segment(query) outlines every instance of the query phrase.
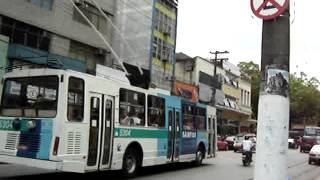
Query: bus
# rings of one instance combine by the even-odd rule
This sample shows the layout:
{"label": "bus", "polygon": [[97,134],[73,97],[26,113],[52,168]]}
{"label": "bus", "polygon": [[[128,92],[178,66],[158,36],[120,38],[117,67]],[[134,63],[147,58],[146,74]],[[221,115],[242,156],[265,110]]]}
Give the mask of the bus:
{"label": "bus", "polygon": [[316,127],[308,126],[310,127],[305,127],[304,132],[304,136],[315,136],[313,137],[317,136],[320,136],[320,127]]}
{"label": "bus", "polygon": [[3,88],[2,92],[0,114],[0,162],[12,163],[61,171],[83,173],[88,172],[110,170],[121,170],[125,176],[134,176],[138,169],[142,167],[177,162],[193,161],[196,165],[200,165],[204,159],[214,157],[216,152],[216,122],[215,107],[190,102],[156,89],[142,89],[117,80],[96,75],[91,75],[70,70],[52,69],[42,68],[44,69],[33,69],[17,70],[5,74],[2,84]]}

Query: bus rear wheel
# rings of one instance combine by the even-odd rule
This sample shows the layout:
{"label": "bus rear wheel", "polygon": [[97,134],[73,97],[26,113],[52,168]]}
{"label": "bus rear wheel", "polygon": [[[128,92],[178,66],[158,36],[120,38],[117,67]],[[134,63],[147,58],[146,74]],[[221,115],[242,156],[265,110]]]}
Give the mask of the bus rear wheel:
{"label": "bus rear wheel", "polygon": [[202,165],[203,157],[203,150],[202,152],[201,148],[198,148],[196,155],[196,158],[194,162],[195,166],[201,166]]}
{"label": "bus rear wheel", "polygon": [[136,174],[139,167],[137,156],[137,153],[132,149],[128,149],[125,154],[123,160],[122,172],[125,177],[134,177]]}

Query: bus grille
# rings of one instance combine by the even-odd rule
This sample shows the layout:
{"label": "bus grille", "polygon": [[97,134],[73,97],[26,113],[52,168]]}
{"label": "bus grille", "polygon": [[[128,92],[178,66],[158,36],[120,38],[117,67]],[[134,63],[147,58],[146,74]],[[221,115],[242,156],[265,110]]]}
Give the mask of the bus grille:
{"label": "bus grille", "polygon": [[81,132],[68,132],[68,139],[67,137],[68,141],[67,150],[67,154],[80,154],[81,152]]}
{"label": "bus grille", "polygon": [[15,133],[8,133],[7,136],[5,147],[6,150],[16,150],[18,140],[19,136],[19,134]]}

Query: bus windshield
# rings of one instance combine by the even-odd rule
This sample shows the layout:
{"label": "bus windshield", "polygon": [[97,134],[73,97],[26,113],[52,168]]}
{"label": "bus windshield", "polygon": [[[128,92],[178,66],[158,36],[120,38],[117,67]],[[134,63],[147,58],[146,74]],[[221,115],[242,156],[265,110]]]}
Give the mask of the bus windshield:
{"label": "bus windshield", "polygon": [[3,90],[2,103],[0,111],[1,115],[5,116],[22,117],[55,117],[57,112],[58,85],[59,80],[57,76],[42,76],[38,77],[9,78],[5,80]]}

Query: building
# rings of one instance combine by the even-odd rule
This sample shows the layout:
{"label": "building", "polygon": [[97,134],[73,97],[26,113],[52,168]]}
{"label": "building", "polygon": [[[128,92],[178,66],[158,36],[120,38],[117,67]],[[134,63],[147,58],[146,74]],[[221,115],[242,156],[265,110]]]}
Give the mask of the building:
{"label": "building", "polygon": [[[194,97],[198,97],[195,101],[202,102],[217,108],[218,134],[236,134],[242,132],[252,132],[251,125],[257,122],[251,119],[251,102],[250,104],[251,89],[250,78],[242,77],[239,68],[229,62],[225,62],[216,65],[217,73],[215,78],[214,73],[214,64],[212,60],[204,59],[206,58],[196,57],[192,58],[187,55],[179,52],[176,56],[175,77],[175,85],[176,95],[188,97],[183,94],[190,94]],[[180,86],[184,83],[189,85],[189,88]]]}
{"label": "building", "polygon": [[[133,66],[139,66],[143,69],[148,70],[151,75],[151,85],[167,90],[171,90],[174,68],[173,64],[175,63],[176,32],[177,20],[177,10],[178,0],[136,0],[132,1],[124,0],[116,0],[116,12],[114,21],[119,30],[118,33],[114,33],[113,40],[113,46],[115,50],[124,61]],[[139,72],[135,72],[132,69],[132,73],[139,74]]]}
{"label": "building", "polygon": [[[0,34],[8,36],[10,40],[8,53],[9,61],[9,65],[14,66],[23,64],[25,66],[45,66],[49,65],[61,68],[67,68],[94,74],[96,69],[96,64],[100,64],[119,69],[119,64],[117,56],[119,56],[121,61],[125,62],[125,67],[131,76],[129,77],[131,84],[135,85],[146,84],[146,88],[151,84],[156,87],[171,90],[172,85],[173,69],[176,39],[177,11],[177,0],[137,0],[133,1],[123,0],[96,0],[92,1],[86,0],[77,0],[78,7],[81,11],[96,27],[113,49],[111,49],[107,46],[93,29],[72,4],[69,0],[11,0],[9,1],[2,1],[0,7]],[[103,15],[94,3],[95,1],[104,12]],[[108,17],[105,19],[104,14]],[[114,55],[112,50],[117,54]]]}
{"label": "building", "polygon": [[[0,35],[0,67],[7,67],[7,56],[8,48],[9,38],[4,36]],[[5,72],[5,69],[4,68],[0,68],[0,79],[2,79]],[[0,86],[0,92],[2,92],[2,86]]]}
{"label": "building", "polygon": [[241,133],[250,132],[250,128],[251,124],[256,124],[251,118],[251,103],[250,99],[251,95],[251,88],[250,79],[242,78],[241,75],[240,69],[236,66],[229,62],[224,62],[223,66],[224,74],[224,82],[222,86],[222,90],[225,94],[224,105],[217,105],[223,112],[223,120],[220,125],[223,134],[234,134]]}
{"label": "building", "polygon": [[[49,65],[77,70],[83,72],[94,73],[96,64],[103,64],[107,65],[111,63],[110,51],[88,24],[73,6],[71,2],[67,0],[11,0],[9,1],[1,1],[0,10],[0,34],[4,35],[9,37],[9,49],[8,53],[9,63],[12,67],[18,64],[45,66]],[[92,22],[108,41],[111,41],[112,33],[112,28],[108,22],[98,10],[96,7],[89,3],[84,3],[84,5],[79,7],[82,11]],[[114,0],[95,0],[110,18],[113,18],[115,13],[114,8]]]}

